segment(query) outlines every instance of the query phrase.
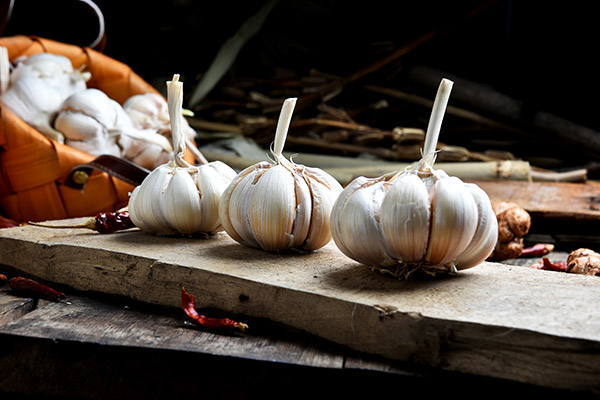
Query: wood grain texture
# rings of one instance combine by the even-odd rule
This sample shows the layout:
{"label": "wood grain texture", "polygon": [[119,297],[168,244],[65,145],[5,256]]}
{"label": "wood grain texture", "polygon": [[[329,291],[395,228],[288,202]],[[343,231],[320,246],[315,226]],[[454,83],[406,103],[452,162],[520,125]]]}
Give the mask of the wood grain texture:
{"label": "wood grain texture", "polygon": [[512,201],[518,204],[534,216],[541,216],[545,218],[559,218],[579,220],[600,221],[600,184],[596,182],[578,183],[552,182],[497,181],[472,181],[481,187],[492,200]]}
{"label": "wood grain texture", "polygon": [[196,297],[197,305],[282,323],[359,351],[444,370],[505,379],[553,388],[600,392],[600,312],[595,304],[600,295],[599,278],[528,269],[524,267],[487,263],[444,279],[407,282],[391,279],[356,263],[342,255],[333,243],[312,254],[270,254],[241,246],[222,233],[210,239],[157,237],[134,230],[108,235],[79,230],[63,230],[24,226],[0,230],[0,262],[36,277],[84,291],[95,291],[125,296],[146,303],[179,307],[181,286]]}

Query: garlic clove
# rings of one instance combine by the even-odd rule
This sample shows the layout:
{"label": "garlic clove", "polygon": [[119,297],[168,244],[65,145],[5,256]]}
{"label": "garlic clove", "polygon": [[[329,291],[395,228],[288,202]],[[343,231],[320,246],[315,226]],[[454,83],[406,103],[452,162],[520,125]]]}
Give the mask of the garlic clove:
{"label": "garlic clove", "polygon": [[222,230],[222,226],[219,216],[219,202],[221,195],[236,174],[234,170],[225,164],[219,161],[215,161],[207,164],[197,166],[199,172],[194,175],[195,185],[198,189],[199,198],[200,216],[201,220],[197,225],[196,230],[203,232],[216,232]]}
{"label": "garlic clove", "polygon": [[239,173],[232,181],[222,194],[220,199],[219,210],[220,219],[224,229],[233,239],[250,247],[260,247],[254,236],[249,228],[248,210],[250,206],[249,199],[253,189],[252,185],[261,175],[267,171],[270,166],[266,161],[249,167]]}
{"label": "garlic clove", "polygon": [[435,184],[431,203],[432,217],[428,248],[424,259],[433,265],[441,265],[451,262],[463,252],[471,241],[476,230],[478,221],[476,204],[470,192],[458,177],[450,177],[438,180]]}
{"label": "garlic clove", "polygon": [[379,207],[386,190],[387,183],[382,180],[359,177],[348,184],[338,197],[331,214],[331,231],[334,241],[340,250],[349,257],[366,265],[381,266],[394,264],[394,260],[391,258],[378,222],[380,218],[380,211]]}
{"label": "garlic clove", "polygon": [[[279,164],[266,170],[252,185],[245,211],[248,217],[248,224],[246,228],[254,237],[259,246],[267,251],[289,248],[294,240],[293,231],[296,222],[298,222],[296,239],[301,238],[301,231],[308,227],[307,218],[310,214],[310,210],[300,210],[299,214],[295,212],[299,204],[306,206],[309,195],[306,185],[299,185],[295,177],[283,165]],[[298,198],[303,199],[298,202]]]}
{"label": "garlic clove", "polygon": [[498,222],[492,208],[491,202],[487,194],[479,186],[469,183],[465,183],[465,187],[471,192],[477,206],[477,211],[478,218],[477,229],[472,240],[468,246],[457,258],[455,263],[458,270],[474,267],[487,259],[493,251],[498,239]]}
{"label": "garlic clove", "polygon": [[396,259],[408,262],[417,262],[423,258],[428,247],[430,218],[431,214],[429,194],[425,183],[415,174],[410,173],[401,175],[393,180],[382,202],[381,209],[381,227],[390,249],[390,255]]}
{"label": "garlic clove", "polygon": [[129,200],[128,207],[130,213],[130,217],[133,223],[142,230],[151,233],[171,234],[177,232],[168,222],[163,213],[162,198],[171,177],[172,169],[165,163],[149,173],[142,184],[138,186],[133,190]]}
{"label": "garlic clove", "polygon": [[321,248],[331,241],[330,215],[335,201],[342,189],[341,184],[330,175],[317,168],[305,167],[304,172],[305,180],[310,190],[312,201],[312,212],[310,216],[309,231],[304,235],[306,238],[304,242],[298,245],[304,250],[309,251],[315,250]]}
{"label": "garlic clove", "polygon": [[[172,171],[172,175],[166,187],[163,197],[161,214],[164,215],[165,219],[170,226],[176,226],[178,231],[183,234],[192,234],[198,231],[199,227],[204,223],[203,218],[203,211],[200,206],[200,193],[189,171],[182,168],[177,168]],[[185,214],[180,210],[186,210]]]}

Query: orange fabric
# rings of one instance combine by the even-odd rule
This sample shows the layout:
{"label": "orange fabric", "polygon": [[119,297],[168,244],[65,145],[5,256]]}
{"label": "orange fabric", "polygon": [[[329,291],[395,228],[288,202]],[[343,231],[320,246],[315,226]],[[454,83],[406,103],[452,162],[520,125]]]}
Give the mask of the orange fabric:
{"label": "orange fabric", "polygon": [[[59,219],[94,215],[103,211],[114,211],[126,205],[133,186],[100,172],[94,172],[83,190],[77,190],[64,186],[64,181],[73,166],[91,161],[94,157],[88,154],[51,140],[0,105],[0,204],[6,216],[20,222]],[[82,67],[92,75],[87,87],[96,87],[121,104],[132,95],[150,92],[159,93],[125,64],[93,50],[38,37],[14,36],[0,38],[0,46],[6,47],[11,61],[20,56],[28,56],[41,52],[64,55],[71,60],[75,68]]]}

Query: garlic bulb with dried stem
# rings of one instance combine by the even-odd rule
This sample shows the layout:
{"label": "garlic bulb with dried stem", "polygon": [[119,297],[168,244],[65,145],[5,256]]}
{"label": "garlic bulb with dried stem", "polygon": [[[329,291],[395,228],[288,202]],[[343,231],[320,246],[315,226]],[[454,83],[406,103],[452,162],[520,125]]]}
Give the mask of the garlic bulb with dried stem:
{"label": "garlic bulb with dried stem", "polygon": [[245,169],[237,175],[222,195],[219,210],[220,217],[225,231],[235,240],[250,247],[261,248],[269,252],[274,252],[292,249],[303,251],[313,251],[322,247],[332,240],[329,224],[330,209],[342,188],[338,181],[322,170],[296,164],[281,155],[297,98],[291,98],[284,101],[276,130],[274,144],[271,152],[274,158],[273,162],[260,162]]}
{"label": "garlic bulb with dried stem", "polygon": [[168,104],[174,152],[169,162],[159,166],[150,173],[139,186],[134,189],[130,197],[128,208],[132,222],[143,231],[154,234],[168,235],[175,234],[193,235],[198,234],[210,234],[222,230],[218,212],[219,200],[223,191],[236,175],[235,171],[224,163],[217,161],[194,166],[183,159],[186,147],[182,124],[183,83],[179,81],[179,75],[175,74],[171,81],[167,81],[168,97]]}
{"label": "garlic bulb with dried stem", "polygon": [[449,176],[443,171],[433,169],[440,127],[453,83],[443,78],[434,103],[425,141],[422,159],[409,168],[377,178],[358,177],[345,187],[334,205],[331,216],[331,227],[333,238],[339,249],[350,258],[400,278],[406,278],[419,271],[434,275],[438,273],[447,273],[476,266],[485,260],[492,251],[497,240],[498,226],[488,195],[476,185],[462,182],[459,178]]}

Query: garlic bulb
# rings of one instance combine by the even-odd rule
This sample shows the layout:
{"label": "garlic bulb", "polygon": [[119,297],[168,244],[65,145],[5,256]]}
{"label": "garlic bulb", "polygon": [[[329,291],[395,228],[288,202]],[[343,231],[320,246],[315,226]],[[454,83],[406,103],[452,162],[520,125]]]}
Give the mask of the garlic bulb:
{"label": "garlic bulb", "polygon": [[46,53],[40,53],[16,60],[16,64],[10,75],[10,84],[8,88],[2,95],[1,99],[3,104],[9,108],[13,113],[45,135],[59,142],[64,144],[64,137],[61,132],[54,129],[51,122],[54,118],[64,100],[71,95],[86,89],[86,83],[90,76],[89,72],[83,72],[74,69],[69,59],[63,56]]}
{"label": "garlic bulb", "polygon": [[[137,128],[145,130],[153,130],[166,138],[171,139],[171,130],[169,113],[167,101],[161,95],[154,93],[145,93],[132,96],[125,101],[123,108]],[[180,122],[188,148],[192,153],[197,161],[204,164],[208,162],[200,152],[199,152],[194,142],[196,131],[190,126],[185,118]]]}
{"label": "garlic bulb", "polygon": [[91,77],[90,72],[83,71],[79,69],[74,68],[69,58],[59,55],[44,52],[32,55],[28,57],[22,57],[15,60],[15,67],[11,74],[11,84],[26,76],[41,78],[47,80],[51,85],[60,90],[65,98],[71,94],[86,89],[86,83]]}
{"label": "garlic bulb", "polygon": [[219,161],[203,164],[197,167],[190,164],[183,159],[186,148],[182,125],[182,103],[183,99],[182,84],[179,80],[179,75],[174,75],[172,81],[167,81],[168,93],[168,104],[174,151],[171,161],[155,168],[131,194],[128,207],[131,219],[135,225],[145,232],[164,235],[175,234],[209,234],[222,230],[218,212],[218,205],[221,194],[236,175],[235,171],[225,164]]}
{"label": "garlic bulb", "polygon": [[311,251],[321,248],[331,240],[329,221],[330,210],[342,187],[335,179],[321,169],[295,164],[281,156],[296,99],[292,98],[284,101],[277,127],[273,149],[274,163],[261,162],[247,168],[238,174],[222,195],[219,207],[219,213],[224,229],[234,240],[251,247],[261,248],[270,252],[292,249]]}
{"label": "garlic bulb", "polygon": [[340,250],[347,256],[361,263],[378,268],[395,276],[405,278],[414,272],[421,271],[431,274],[453,272],[478,265],[490,255],[497,241],[498,224],[488,196],[482,189],[475,185],[462,182],[459,178],[448,176],[444,171],[433,168],[440,127],[453,83],[443,78],[436,97],[425,141],[423,156],[419,162],[404,170],[377,178],[358,177],[345,187],[334,205],[331,216],[331,227],[333,239]]}
{"label": "garlic bulb", "polygon": [[172,152],[171,142],[151,129],[144,130],[136,128],[128,115],[120,104],[107,96],[104,92],[94,88],[90,88],[67,97],[63,103],[54,123],[54,127],[64,135],[66,144],[96,156],[104,154],[110,154],[125,158],[148,169],[152,169],[170,159]]}

